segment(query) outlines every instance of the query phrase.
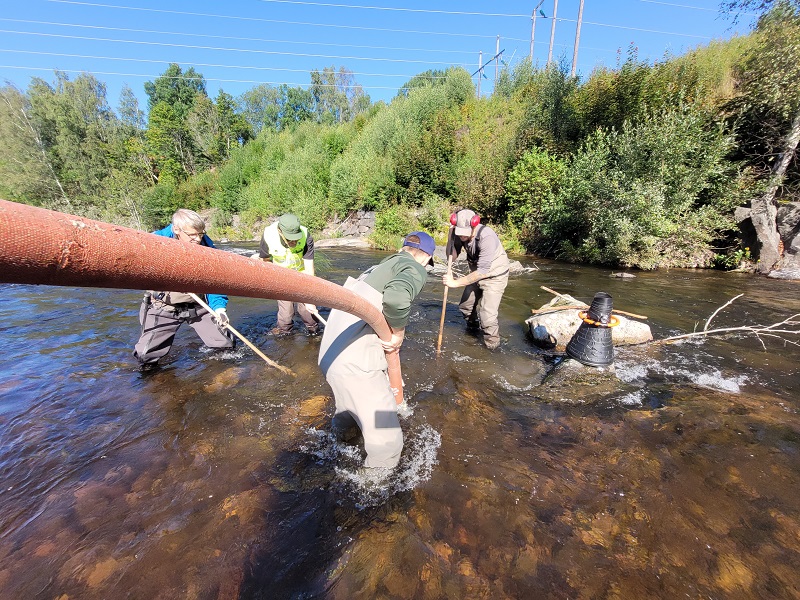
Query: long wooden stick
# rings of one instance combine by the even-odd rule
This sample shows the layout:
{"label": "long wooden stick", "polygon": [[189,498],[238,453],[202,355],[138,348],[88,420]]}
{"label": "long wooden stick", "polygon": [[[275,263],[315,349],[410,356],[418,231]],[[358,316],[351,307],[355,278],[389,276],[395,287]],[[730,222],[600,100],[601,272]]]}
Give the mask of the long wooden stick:
{"label": "long wooden stick", "polygon": [[[449,287],[445,285],[444,287],[442,307],[436,352],[438,356],[441,352],[441,347],[446,308]],[[452,269],[452,253],[448,257],[447,275],[451,275]]]}
{"label": "long wooden stick", "polygon": [[[294,372],[288,368],[280,365],[270,359],[240,333],[229,323],[224,323],[223,326],[229,330],[266,362],[271,366],[274,367],[287,375],[296,376]],[[193,293],[189,293],[190,296],[213,316],[215,313],[200,297]]]}
{"label": "long wooden stick", "polygon": [[324,325],[327,326],[327,322],[320,314],[317,310],[313,310],[315,311],[309,311],[312,315],[313,316]]}
{"label": "long wooden stick", "polygon": [[[616,309],[613,309],[612,312],[615,313],[631,317],[633,318],[646,319],[649,317],[637,314]],[[566,296],[555,291],[545,286],[540,286],[540,288],[550,293],[559,297],[566,298]],[[564,309],[571,308],[573,307],[564,307]],[[535,309],[533,312],[537,312]]]}

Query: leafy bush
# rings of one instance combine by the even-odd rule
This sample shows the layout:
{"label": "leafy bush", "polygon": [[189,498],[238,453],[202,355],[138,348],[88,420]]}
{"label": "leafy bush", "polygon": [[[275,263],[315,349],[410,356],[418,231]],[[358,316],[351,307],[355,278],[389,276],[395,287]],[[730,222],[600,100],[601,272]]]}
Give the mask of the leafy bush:
{"label": "leafy bush", "polygon": [[412,231],[419,230],[417,219],[412,210],[401,205],[392,205],[376,213],[376,225],[369,239],[375,247],[386,250],[397,250],[401,245],[403,237]]}
{"label": "leafy bush", "polygon": [[709,249],[710,242],[723,231],[732,227],[732,211],[746,196],[750,187],[749,176],[726,158],[734,143],[733,136],[711,121],[703,110],[696,106],[687,105],[674,110],[649,114],[637,124],[625,123],[621,131],[600,129],[573,158],[563,184],[552,204],[543,207],[542,236],[559,255],[573,260],[650,269],[662,266],[708,266],[713,256]]}
{"label": "leafy bush", "polygon": [[[449,69],[444,84],[433,86],[424,86],[409,90],[407,95],[396,97],[389,106],[380,110],[363,127],[354,142],[334,162],[331,168],[330,202],[333,207],[344,212],[361,208],[371,209],[386,203],[390,204],[407,199],[417,202],[424,197],[424,189],[438,194],[447,188],[448,177],[436,172],[431,172],[425,167],[440,163],[438,159],[444,158],[445,166],[451,151],[447,136],[452,136],[452,122],[445,118],[440,120],[440,115],[462,102],[471,95],[471,82],[464,69]],[[442,133],[426,134],[436,129]]]}
{"label": "leafy bush", "polygon": [[515,140],[521,125],[522,107],[518,101],[493,96],[491,99],[471,100],[462,109],[462,123],[456,132],[455,153],[453,168],[455,183],[454,199],[461,207],[468,207],[487,217],[499,220],[507,210],[504,187],[508,172],[513,165],[515,157]]}
{"label": "leafy bush", "polygon": [[544,211],[553,205],[566,170],[565,163],[537,147],[525,153],[510,172],[505,186],[508,205],[507,223],[515,232],[515,238],[532,250],[537,250],[541,240],[540,225]]}

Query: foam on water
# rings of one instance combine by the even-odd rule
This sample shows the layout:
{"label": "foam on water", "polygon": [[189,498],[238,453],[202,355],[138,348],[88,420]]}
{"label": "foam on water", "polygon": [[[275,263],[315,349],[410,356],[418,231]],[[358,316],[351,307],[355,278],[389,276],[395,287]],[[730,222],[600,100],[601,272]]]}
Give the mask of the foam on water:
{"label": "foam on water", "polygon": [[404,449],[400,464],[394,469],[364,469],[362,444],[352,445],[339,441],[333,433],[311,428],[306,431],[310,438],[307,443],[300,446],[300,450],[317,458],[318,462],[332,463],[338,481],[359,509],[380,505],[395,494],[413,489],[430,478],[434,466],[438,463],[437,455],[441,442],[441,435],[426,423],[404,432]]}
{"label": "foam on water", "polygon": [[630,407],[642,406],[644,402],[644,395],[643,391],[639,390],[628,394],[618,399],[618,403],[623,406],[632,406]]}
{"label": "foam on water", "polygon": [[517,386],[509,382],[503,375],[496,374],[491,377],[500,387],[507,391],[517,393],[530,391],[539,386],[541,384],[538,380],[529,382],[528,384],[521,386]]}
{"label": "foam on water", "polygon": [[238,348],[231,350],[221,350],[204,346],[199,349],[201,353],[206,354],[205,358],[209,360],[236,360],[244,358],[247,350],[246,346],[242,344]]}
{"label": "foam on water", "polygon": [[630,362],[618,359],[615,363],[617,377],[628,384],[645,383],[645,379],[657,376],[677,382],[690,383],[717,390],[735,393],[740,393],[740,387],[751,380],[747,375],[739,374],[731,376],[723,373],[718,369],[701,364],[699,360],[688,365],[688,361],[677,361],[685,364],[671,365],[653,359],[649,359],[644,361]]}

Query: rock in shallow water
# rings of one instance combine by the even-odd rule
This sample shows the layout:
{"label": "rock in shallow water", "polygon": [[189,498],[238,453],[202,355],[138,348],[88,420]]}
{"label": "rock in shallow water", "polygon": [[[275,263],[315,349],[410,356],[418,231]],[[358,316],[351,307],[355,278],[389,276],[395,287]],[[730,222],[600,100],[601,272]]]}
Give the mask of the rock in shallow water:
{"label": "rock in shallow water", "polygon": [[[578,315],[580,308],[563,308],[585,305],[571,297],[564,295],[541,307],[536,314],[528,318],[525,322],[536,345],[544,349],[563,352],[582,322]],[[619,325],[612,328],[612,341],[615,346],[631,345],[649,341],[653,339],[650,327],[646,324],[615,314],[614,316],[619,319]]]}

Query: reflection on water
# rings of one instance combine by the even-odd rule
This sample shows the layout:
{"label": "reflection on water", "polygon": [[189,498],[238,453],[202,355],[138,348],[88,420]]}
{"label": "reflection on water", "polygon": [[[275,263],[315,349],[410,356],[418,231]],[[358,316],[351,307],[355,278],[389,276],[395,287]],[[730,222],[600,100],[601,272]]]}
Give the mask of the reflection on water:
{"label": "reflection on water", "polygon": [[[612,294],[617,308],[647,315],[655,337],[690,332],[736,293],[746,294],[714,319],[717,326],[775,322],[800,311],[796,283],[738,275],[675,270],[616,280],[606,271],[541,261],[541,271],[511,280],[501,307],[502,349],[492,354],[467,332],[453,302],[447,309],[443,356],[435,355],[442,289],[433,276],[417,301],[402,356],[409,410],[401,418],[407,442],[401,465],[384,487],[372,485],[357,473],[364,455],[358,440],[337,443],[329,433],[332,398],[315,362],[320,339],[298,334],[281,340],[267,334],[276,321],[276,302],[233,298],[229,311],[236,327],[273,359],[299,374],[287,379],[243,347],[225,354],[206,350],[190,330],[182,330],[162,369],[140,374],[130,353],[137,336],[138,292],[4,285],[0,304],[0,598],[95,599],[120,598],[670,598],[800,598],[800,437],[798,348],[771,341],[766,352],[754,339],[736,338],[619,350],[614,372],[588,372],[539,353],[524,336],[523,320],[550,298],[540,284],[587,301],[599,290]],[[330,267],[321,275],[339,283],[378,260],[382,253],[327,249]]]}

